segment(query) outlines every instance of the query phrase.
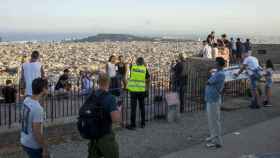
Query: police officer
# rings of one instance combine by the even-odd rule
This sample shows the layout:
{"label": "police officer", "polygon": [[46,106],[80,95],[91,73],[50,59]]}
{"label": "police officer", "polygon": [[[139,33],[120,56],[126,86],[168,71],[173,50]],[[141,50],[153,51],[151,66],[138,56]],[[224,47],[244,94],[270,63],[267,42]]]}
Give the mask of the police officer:
{"label": "police officer", "polygon": [[136,61],[136,65],[132,65],[131,68],[130,78],[128,82],[127,88],[131,95],[131,123],[128,127],[128,129],[133,130],[135,130],[136,126],[136,113],[137,101],[139,104],[141,115],[141,128],[144,128],[145,126],[145,106],[144,101],[146,94],[147,89],[148,91],[149,79],[149,73],[147,69],[144,64],[144,59],[141,57],[139,57]]}

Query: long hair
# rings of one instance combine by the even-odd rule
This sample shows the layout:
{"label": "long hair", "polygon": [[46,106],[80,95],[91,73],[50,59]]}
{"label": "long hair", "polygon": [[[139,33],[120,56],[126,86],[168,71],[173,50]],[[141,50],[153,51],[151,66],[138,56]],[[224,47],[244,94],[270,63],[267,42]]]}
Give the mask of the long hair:
{"label": "long hair", "polygon": [[110,56],[108,61],[111,62],[112,62],[113,57],[115,57],[115,55],[112,55]]}
{"label": "long hair", "polygon": [[269,58],[266,62],[266,68],[272,68],[273,71],[274,69],[274,65],[270,59]]}

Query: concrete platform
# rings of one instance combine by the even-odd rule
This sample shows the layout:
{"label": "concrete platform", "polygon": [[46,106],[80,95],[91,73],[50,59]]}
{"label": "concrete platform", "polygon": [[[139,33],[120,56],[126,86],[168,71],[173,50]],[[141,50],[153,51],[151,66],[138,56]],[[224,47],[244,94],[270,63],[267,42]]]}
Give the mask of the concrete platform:
{"label": "concrete platform", "polygon": [[[185,150],[176,152],[162,157],[160,158],[242,158],[260,158],[258,157],[265,158],[271,158],[273,155],[262,155],[262,153],[274,153],[280,152],[280,126],[279,124],[280,120],[280,116],[278,118],[261,123],[247,128],[237,132],[228,134],[223,137],[224,141],[224,147],[218,150],[208,149],[205,146],[205,144],[201,144]],[[275,155],[273,158],[280,158]]]}

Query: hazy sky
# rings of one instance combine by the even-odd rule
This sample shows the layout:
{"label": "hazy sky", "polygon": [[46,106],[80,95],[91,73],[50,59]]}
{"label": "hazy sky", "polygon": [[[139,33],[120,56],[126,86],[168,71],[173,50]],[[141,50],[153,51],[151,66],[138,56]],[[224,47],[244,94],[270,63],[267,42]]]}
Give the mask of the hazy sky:
{"label": "hazy sky", "polygon": [[280,35],[280,0],[0,0],[0,32],[10,31],[11,32],[106,32],[139,33],[172,33],[176,34],[181,33],[196,33],[207,32],[214,30],[221,32],[232,32],[244,34]]}

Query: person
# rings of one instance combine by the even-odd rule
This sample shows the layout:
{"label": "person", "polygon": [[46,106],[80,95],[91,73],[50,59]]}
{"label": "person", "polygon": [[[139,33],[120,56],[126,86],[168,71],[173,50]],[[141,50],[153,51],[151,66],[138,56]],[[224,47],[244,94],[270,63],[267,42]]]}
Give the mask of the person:
{"label": "person", "polygon": [[212,58],[212,50],[211,46],[208,45],[207,41],[203,41],[203,47],[201,51],[201,55],[203,58],[210,59]]}
{"label": "person", "polygon": [[23,103],[23,106],[21,110],[22,119],[21,120],[21,131],[20,142],[24,151],[26,152],[29,157],[30,158],[49,158],[48,145],[47,140],[44,136],[43,132],[44,116],[44,107],[40,104],[39,100],[48,93],[48,83],[46,79],[38,78],[37,78],[33,80],[32,85],[32,94],[34,94],[30,97],[26,97]]}
{"label": "person", "polygon": [[242,55],[242,51],[243,43],[242,43],[240,38],[237,38],[236,45],[236,58],[237,62],[241,62]]}
{"label": "person", "polygon": [[129,130],[135,130],[136,126],[136,113],[137,101],[139,104],[141,115],[141,128],[144,128],[145,126],[145,107],[144,100],[146,95],[146,91],[148,91],[149,80],[150,76],[147,68],[145,67],[144,58],[140,57],[136,59],[136,65],[132,65],[130,72],[130,79],[129,77],[127,88],[130,93],[131,97],[131,123],[128,127]]}
{"label": "person", "polygon": [[16,97],[17,91],[15,87],[13,87],[12,82],[11,80],[6,80],[6,85],[2,90],[2,94],[4,98],[4,102],[8,104],[15,103],[16,101]]}
{"label": "person", "polygon": [[82,94],[87,95],[89,95],[92,91],[94,83],[93,84],[92,75],[90,72],[82,72],[81,74],[81,78],[82,86],[81,84]]}
{"label": "person", "polygon": [[251,104],[249,107],[253,109],[259,109],[260,107],[260,95],[257,89],[259,79],[260,81],[261,76],[261,72],[262,68],[260,67],[259,62],[257,58],[252,56],[247,52],[246,51],[244,46],[242,46],[241,51],[243,52],[242,54],[243,62],[238,73],[234,75],[237,77],[245,70],[246,70],[249,77],[250,83],[251,94],[252,96]]}
{"label": "person", "polygon": [[33,51],[31,55],[31,59],[30,61],[25,63],[22,65],[22,69],[21,74],[22,82],[21,84],[25,85],[25,95],[28,96],[32,96],[32,81],[36,78],[40,78],[38,77],[44,78],[45,76],[42,64],[39,61],[39,52],[37,51]]}
{"label": "person", "polygon": [[215,42],[215,32],[213,31],[208,35],[206,40],[209,46],[212,46]]}
{"label": "person", "polygon": [[226,34],[222,34],[221,36],[222,38],[221,39],[227,48],[230,49],[230,42],[227,38],[227,35]]}
{"label": "person", "polygon": [[187,81],[187,76],[186,63],[183,54],[179,54],[179,56],[178,60],[177,60],[175,65],[172,69],[173,73],[174,74],[172,79],[173,83],[173,91],[174,91],[178,92],[180,101],[180,112],[183,112],[184,110],[184,102],[185,104],[184,98],[184,94],[186,89]]}
{"label": "person", "polygon": [[252,45],[250,41],[250,39],[246,39],[246,42],[244,44],[245,47],[245,51],[249,53],[251,56],[252,52]]}
{"label": "person", "polygon": [[223,58],[219,57],[217,58],[216,59],[217,71],[208,79],[206,88],[205,93],[205,98],[207,110],[208,122],[209,129],[210,133],[210,137],[206,138],[207,143],[206,146],[210,148],[220,148],[222,147],[221,116],[221,110],[220,112],[222,102],[221,99],[222,98],[221,94],[223,90],[224,87],[225,75],[223,68],[225,67],[226,62]]}
{"label": "person", "polygon": [[219,51],[217,43],[215,43],[213,44],[212,53],[212,58],[215,59],[218,57]]}
{"label": "person", "polygon": [[115,55],[111,55],[107,64],[106,65],[106,72],[108,76],[109,76],[111,81],[110,82],[110,91],[113,95],[118,96],[120,95],[120,88],[119,81],[117,77],[117,67],[116,65],[117,59]]}
{"label": "person", "polygon": [[224,43],[223,40],[219,39],[217,40],[218,46],[218,56],[216,57],[222,57],[226,62],[226,67],[230,66],[229,65],[229,61],[230,55],[229,50]]}
{"label": "person", "polygon": [[69,79],[70,71],[69,69],[65,69],[63,72],[63,75],[61,75],[55,87],[55,90],[68,90],[72,87],[71,86]]}
{"label": "person", "polygon": [[119,62],[117,64],[117,75],[120,81],[122,81],[123,87],[126,88],[126,86],[127,80],[126,82],[127,73],[128,65],[125,63],[124,58],[123,56],[119,56]]}
{"label": "person", "polygon": [[112,129],[112,123],[116,123],[120,122],[121,114],[121,107],[117,105],[116,98],[108,92],[109,92],[110,81],[110,77],[106,74],[100,74],[98,80],[99,89],[96,90],[95,94],[98,97],[104,94],[103,98],[100,102],[100,106],[104,106],[106,115],[110,116],[109,124],[109,129],[105,130],[109,132],[100,138],[99,138],[95,140],[90,140],[89,144],[88,145],[88,158],[119,158],[119,148],[116,140],[115,135]]}
{"label": "person", "polygon": [[234,38],[231,38],[230,41],[230,50],[231,58],[235,63],[236,59],[236,44]]}
{"label": "person", "polygon": [[272,87],[273,82],[272,78],[274,69],[274,66],[271,60],[270,59],[266,61],[265,73],[264,75],[266,80],[265,89],[265,96],[264,101],[263,103],[264,107],[272,107],[271,99],[272,93],[271,89]]}

